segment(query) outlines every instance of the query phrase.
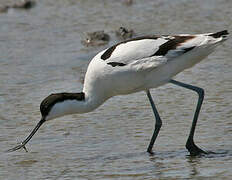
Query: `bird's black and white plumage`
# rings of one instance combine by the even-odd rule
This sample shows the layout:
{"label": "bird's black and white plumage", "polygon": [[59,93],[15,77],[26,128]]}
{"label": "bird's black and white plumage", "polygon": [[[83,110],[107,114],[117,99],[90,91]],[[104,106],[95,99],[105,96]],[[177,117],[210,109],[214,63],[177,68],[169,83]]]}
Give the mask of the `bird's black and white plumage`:
{"label": "bird's black and white plumage", "polygon": [[189,68],[199,62],[213,51],[215,47],[226,39],[227,31],[223,31],[216,33],[211,33],[194,35],[186,34],[176,35],[150,36],[140,37],[119,43],[101,52],[95,56],[89,65],[85,78],[84,89],[85,92],[91,91],[93,86],[95,91],[102,93],[105,98],[120,94],[126,94],[157,87],[168,82],[173,76],[187,68]]}
{"label": "bird's black and white plumage", "polygon": [[[109,48],[101,55],[101,59],[106,61],[107,64],[114,66],[123,66],[129,64],[129,65],[138,64],[142,65],[144,63],[150,64],[151,63],[155,63],[150,67],[154,67],[164,63],[168,62],[168,60],[176,58],[190,51],[199,46],[213,44],[220,40],[219,39],[215,40],[215,38],[224,38],[221,36],[216,36],[217,33],[207,33],[209,34],[189,35],[178,35],[170,36],[166,35],[160,36],[146,36],[132,39],[115,45]],[[223,33],[226,34],[226,31],[225,31],[219,33]],[[153,59],[152,62],[148,60]]]}
{"label": "bird's black and white plumage", "polygon": [[42,116],[41,120],[37,125],[29,136],[19,145],[8,151],[14,151],[26,146],[26,144],[45,121],[49,120],[69,114],[80,113],[86,113],[95,109],[105,102],[109,98],[117,95],[128,94],[140,91],[146,91],[154,113],[156,118],[156,123],[154,132],[149,146],[147,151],[151,153],[153,145],[157,136],[162,123],[149,91],[149,89],[154,88],[169,82],[176,85],[195,91],[199,94],[199,97],[196,110],[194,117],[192,126],[186,146],[191,154],[206,153],[194,144],[193,139],[194,132],[204,95],[203,89],[190,85],[176,81],[172,79],[175,75],[187,68],[191,67],[209,55],[214,49],[218,45],[226,39],[228,33],[226,30],[214,33],[192,35],[188,34],[174,35],[152,36],[140,37],[119,43],[99,53],[93,58],[88,67],[84,82],[83,92],[79,93],[62,93],[52,94],[43,100],[40,107]]}

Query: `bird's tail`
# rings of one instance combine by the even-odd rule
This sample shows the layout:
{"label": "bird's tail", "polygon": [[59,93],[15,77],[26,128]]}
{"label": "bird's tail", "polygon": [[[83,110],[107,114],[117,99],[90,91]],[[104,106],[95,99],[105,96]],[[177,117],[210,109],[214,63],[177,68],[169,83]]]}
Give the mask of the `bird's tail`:
{"label": "bird's tail", "polygon": [[229,34],[227,30],[225,30],[218,32],[214,33],[210,33],[202,34],[204,38],[205,37],[204,41],[202,41],[201,46],[205,46],[205,47],[213,50],[216,47],[226,40],[227,40],[227,38]]}
{"label": "bird's tail", "polygon": [[227,34],[228,36],[229,34],[227,30],[225,30],[215,33],[210,33],[209,36],[212,36],[214,38],[227,38]]}
{"label": "bird's tail", "polygon": [[229,34],[227,30],[224,30],[219,32],[213,33],[211,33],[207,34],[209,38],[209,40],[215,41],[213,42],[216,44],[222,42],[226,40],[227,40],[227,38]]}

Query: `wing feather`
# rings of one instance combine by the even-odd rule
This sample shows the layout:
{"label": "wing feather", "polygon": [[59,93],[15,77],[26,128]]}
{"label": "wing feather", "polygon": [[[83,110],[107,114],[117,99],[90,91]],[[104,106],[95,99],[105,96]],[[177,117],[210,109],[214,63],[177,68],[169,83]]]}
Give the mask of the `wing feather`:
{"label": "wing feather", "polygon": [[126,67],[127,65],[131,68],[135,68],[137,70],[143,70],[157,67],[168,62],[169,61],[174,59],[192,50],[197,46],[198,46],[205,42],[207,37],[203,35],[190,35],[186,35],[164,36],[156,36],[142,37],[130,40],[117,44],[102,52],[101,59],[113,67],[119,66]]}

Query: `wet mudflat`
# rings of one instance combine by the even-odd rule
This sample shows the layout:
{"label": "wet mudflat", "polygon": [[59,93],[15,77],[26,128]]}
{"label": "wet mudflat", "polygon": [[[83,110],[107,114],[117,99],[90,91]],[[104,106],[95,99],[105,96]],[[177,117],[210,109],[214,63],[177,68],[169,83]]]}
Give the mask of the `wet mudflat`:
{"label": "wet mudflat", "polygon": [[[33,138],[27,146],[29,153],[25,153],[23,150],[8,154],[2,152],[24,139],[40,119],[39,104],[48,94],[56,92],[79,92],[82,88],[81,80],[92,57],[98,52],[119,41],[115,34],[115,30],[122,26],[135,31],[136,35],[214,32],[227,29],[231,32],[232,3],[227,0],[199,0],[192,2],[181,0],[134,1],[131,5],[126,5],[122,1],[104,0],[93,1],[89,0],[39,0],[31,10],[9,9],[7,13],[0,13],[0,164],[0,179],[126,179],[230,179],[232,174],[232,65],[231,38],[200,64],[179,74],[175,79],[202,87],[206,94],[196,131],[195,142],[205,150],[215,151],[217,154],[194,158],[189,156],[185,146],[198,96],[190,91],[168,84],[151,91],[163,121],[163,126],[154,148],[155,154],[151,156],[145,152],[153,131],[154,119],[148,100],[144,92],[123,96],[114,97],[93,112],[87,114],[67,116],[46,123]],[[96,31],[102,30],[110,35],[110,42],[100,46],[83,46],[81,42],[85,32]],[[1,3],[8,3],[11,1],[5,0]]]}

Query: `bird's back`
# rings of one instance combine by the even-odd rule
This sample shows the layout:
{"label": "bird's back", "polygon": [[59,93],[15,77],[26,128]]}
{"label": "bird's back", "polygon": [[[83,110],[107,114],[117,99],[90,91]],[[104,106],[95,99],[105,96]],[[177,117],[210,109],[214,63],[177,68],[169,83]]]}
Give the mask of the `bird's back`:
{"label": "bird's back", "polygon": [[146,36],[133,39],[119,43],[97,54],[89,64],[85,79],[84,90],[90,89],[104,92],[108,97],[120,94],[127,94],[156,87],[166,83],[174,76],[185,69],[191,67],[202,60],[212,52],[216,46],[225,40],[228,33],[227,31],[220,31],[222,32],[193,35],[186,34],[178,35]]}

